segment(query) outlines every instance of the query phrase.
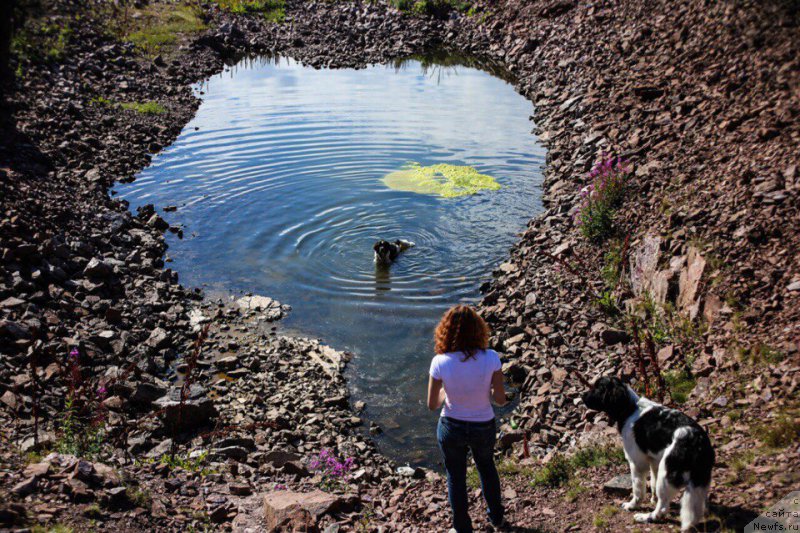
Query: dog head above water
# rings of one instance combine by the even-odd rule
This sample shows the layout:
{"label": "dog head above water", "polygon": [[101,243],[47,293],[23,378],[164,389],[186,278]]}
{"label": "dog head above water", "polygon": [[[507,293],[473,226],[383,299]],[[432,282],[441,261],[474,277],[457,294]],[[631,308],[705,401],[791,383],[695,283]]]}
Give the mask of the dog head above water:
{"label": "dog head above water", "polygon": [[614,423],[621,424],[636,410],[637,400],[635,393],[624,383],[618,378],[605,376],[598,379],[589,391],[585,392],[582,397],[583,403],[590,409],[606,413]]}
{"label": "dog head above water", "polygon": [[390,263],[394,260],[398,253],[397,245],[385,240],[379,240],[374,244],[373,249],[375,253],[375,261],[379,263],[386,264]]}
{"label": "dog head above water", "polygon": [[380,265],[387,265],[393,262],[398,257],[400,253],[410,248],[415,246],[414,242],[402,239],[398,239],[393,242],[387,241],[382,239],[376,242],[373,247],[375,254],[374,258],[376,263]]}

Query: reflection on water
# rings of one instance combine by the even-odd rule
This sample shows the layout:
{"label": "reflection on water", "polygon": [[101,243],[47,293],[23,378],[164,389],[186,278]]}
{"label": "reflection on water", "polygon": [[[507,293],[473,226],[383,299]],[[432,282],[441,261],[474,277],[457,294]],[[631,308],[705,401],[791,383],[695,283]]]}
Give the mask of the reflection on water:
{"label": "reflection on water", "polygon": [[[247,290],[274,297],[294,308],[283,327],[320,337],[333,346],[355,352],[348,373],[354,396],[368,403],[367,416],[385,428],[378,444],[390,455],[402,461],[435,462],[434,416],[426,411],[423,401],[432,346],[432,332],[441,313],[453,303],[477,300],[477,288],[501,261],[528,219],[540,209],[538,188],[544,153],[530,134],[531,104],[513,91],[509,83],[474,68],[413,61],[358,70],[315,70],[284,59],[245,62],[199,86],[204,102],[175,144],[166,149],[132,184],[119,186],[119,193],[133,204],[178,205],[177,211],[163,214],[171,223],[185,226],[185,240],[169,236],[169,255],[184,284],[231,291]],[[445,198],[391,190],[380,180],[413,160],[423,166],[441,163],[469,166],[496,179],[503,188],[469,196]],[[417,243],[387,269],[374,265],[372,243],[380,239],[408,239]]]}

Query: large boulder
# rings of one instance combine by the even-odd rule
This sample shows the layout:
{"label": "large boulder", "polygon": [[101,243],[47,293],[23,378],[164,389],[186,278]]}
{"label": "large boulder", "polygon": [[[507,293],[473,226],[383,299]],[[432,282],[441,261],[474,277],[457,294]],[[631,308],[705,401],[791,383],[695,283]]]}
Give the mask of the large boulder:
{"label": "large boulder", "polygon": [[699,309],[699,294],[700,284],[706,265],[706,261],[700,254],[699,250],[692,246],[689,250],[687,261],[687,267],[681,271],[679,282],[679,293],[677,303],[679,309],[687,312],[692,320],[697,316]]}
{"label": "large boulder", "polygon": [[275,491],[265,494],[263,498],[264,519],[267,531],[274,531],[288,529],[303,528],[302,530],[316,530],[316,526],[320,517],[328,513],[347,512],[353,509],[358,500],[353,496],[344,496],[327,493],[319,490],[306,493],[287,491]]}
{"label": "large boulder", "polygon": [[181,391],[180,387],[175,387],[168,394],[154,402],[160,410],[160,415],[165,425],[174,430],[183,431],[195,429],[206,425],[218,415],[213,400],[193,390],[185,400],[181,402]]}

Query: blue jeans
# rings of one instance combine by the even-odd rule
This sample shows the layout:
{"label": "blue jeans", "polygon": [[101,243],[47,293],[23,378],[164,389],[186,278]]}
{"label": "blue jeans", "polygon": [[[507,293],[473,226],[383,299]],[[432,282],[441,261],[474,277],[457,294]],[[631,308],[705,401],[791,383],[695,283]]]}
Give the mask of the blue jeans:
{"label": "blue jeans", "polygon": [[492,457],[496,436],[495,419],[485,422],[468,422],[440,416],[437,431],[438,444],[442,454],[447,474],[448,494],[453,517],[453,528],[459,533],[469,533],[473,531],[468,511],[467,475],[467,450],[471,450],[480,479],[483,495],[488,507],[488,514],[490,522],[495,525],[502,524],[504,511],[501,500],[500,479]]}

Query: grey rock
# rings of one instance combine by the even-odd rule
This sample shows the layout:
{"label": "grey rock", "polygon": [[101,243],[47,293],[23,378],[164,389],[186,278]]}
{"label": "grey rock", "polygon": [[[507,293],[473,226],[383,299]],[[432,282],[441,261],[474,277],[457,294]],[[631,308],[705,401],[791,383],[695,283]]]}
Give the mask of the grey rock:
{"label": "grey rock", "polygon": [[104,278],[109,276],[112,274],[113,270],[112,266],[100,259],[96,258],[92,258],[84,269],[84,275],[97,278]]}
{"label": "grey rock", "polygon": [[37,489],[38,483],[38,479],[36,476],[32,476],[16,484],[11,490],[14,494],[20,497],[24,497],[32,493]]}
{"label": "grey rock", "polygon": [[604,492],[611,494],[624,496],[630,494],[632,489],[631,478],[629,474],[623,474],[615,477],[606,482],[603,486]]}
{"label": "grey rock", "polygon": [[607,345],[610,346],[622,343],[626,343],[630,342],[631,338],[629,334],[622,330],[610,329],[606,329],[600,333],[601,340]]}

